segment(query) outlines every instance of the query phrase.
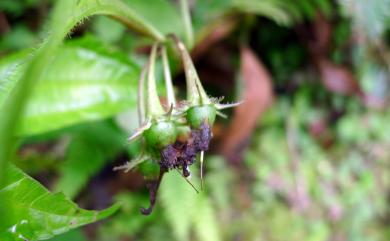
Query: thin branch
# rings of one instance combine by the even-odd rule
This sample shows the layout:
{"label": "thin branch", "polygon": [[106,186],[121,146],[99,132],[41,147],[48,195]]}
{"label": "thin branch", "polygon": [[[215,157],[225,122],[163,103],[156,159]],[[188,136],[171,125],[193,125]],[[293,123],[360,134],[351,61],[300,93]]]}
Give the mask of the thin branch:
{"label": "thin branch", "polygon": [[146,100],[146,114],[147,118],[151,117],[152,118],[164,114],[164,111],[162,106],[157,92],[155,76],[155,68],[156,54],[157,50],[159,47],[160,43],[156,42],[153,46],[150,55],[149,61],[150,61],[148,69],[147,80],[146,95],[147,93]]}
{"label": "thin branch", "polygon": [[187,91],[187,101],[194,105],[201,105],[205,104],[206,105],[211,103],[211,102],[204,89],[201,83],[193,63],[191,57],[182,41],[174,34],[169,34],[168,37],[172,39],[180,54],[182,60],[185,73],[186,77]]}
{"label": "thin branch", "polygon": [[191,20],[190,11],[189,7],[188,0],[180,0],[180,4],[181,12],[184,24],[186,40],[188,48],[192,48],[193,44],[193,38],[194,40],[193,34],[193,30]]}
{"label": "thin branch", "polygon": [[140,126],[144,123],[145,119],[145,103],[144,90],[145,80],[145,76],[149,69],[150,61],[148,60],[146,64],[143,67],[141,71],[140,77],[138,83],[137,100],[138,98],[137,105],[138,116],[139,126]]}
{"label": "thin branch", "polygon": [[168,106],[171,106],[175,107],[176,106],[176,102],[173,85],[172,83],[172,79],[170,70],[169,63],[167,55],[167,51],[165,46],[163,46],[161,52],[162,50],[162,56],[164,72],[164,76],[167,94]]}

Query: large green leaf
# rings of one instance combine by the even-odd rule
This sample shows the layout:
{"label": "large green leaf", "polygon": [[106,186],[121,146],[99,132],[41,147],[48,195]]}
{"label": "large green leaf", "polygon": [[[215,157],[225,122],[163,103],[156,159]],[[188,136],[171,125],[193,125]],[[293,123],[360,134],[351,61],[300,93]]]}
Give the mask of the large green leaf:
{"label": "large green leaf", "polygon": [[[53,61],[36,84],[23,116],[19,130],[19,134],[27,135],[36,134],[64,127],[76,123],[100,119],[111,116],[126,109],[135,107],[136,99],[136,90],[139,68],[132,62],[125,57],[118,54],[105,51],[104,47],[88,37],[81,40],[70,41],[61,48]],[[23,71],[24,67],[19,64],[22,60],[11,56],[9,60],[4,60],[4,66],[0,65],[0,73],[15,70]],[[16,72],[8,78],[3,78],[0,82],[4,87],[4,91],[0,91],[0,101],[4,98],[20,74]]]}
{"label": "large green leaf", "polygon": [[0,145],[2,148],[0,150],[0,184],[4,180],[4,172],[6,165],[6,161],[11,160],[16,141],[14,137],[17,131],[18,124],[20,120],[28,99],[38,80],[40,80],[46,68],[51,62],[52,58],[56,55],[63,40],[74,27],[82,21],[90,16],[100,14],[109,15],[121,21],[142,33],[158,40],[163,40],[164,36],[157,30],[144,21],[137,13],[118,0],[60,0],[54,7],[50,24],[50,34],[42,45],[35,53],[31,61],[27,66],[22,76],[10,94],[6,99],[6,103],[2,105],[1,111],[7,114],[0,118]]}
{"label": "large green leaf", "polygon": [[37,240],[46,239],[74,228],[100,220],[112,214],[118,209],[117,205],[101,211],[93,211],[85,210],[80,208],[62,193],[51,193],[38,182],[14,166],[9,166],[6,170],[7,178],[4,184],[0,186],[0,199],[2,203],[6,203],[8,208],[12,210],[5,220],[3,216],[2,225],[6,225],[7,231],[0,230],[0,240]]}

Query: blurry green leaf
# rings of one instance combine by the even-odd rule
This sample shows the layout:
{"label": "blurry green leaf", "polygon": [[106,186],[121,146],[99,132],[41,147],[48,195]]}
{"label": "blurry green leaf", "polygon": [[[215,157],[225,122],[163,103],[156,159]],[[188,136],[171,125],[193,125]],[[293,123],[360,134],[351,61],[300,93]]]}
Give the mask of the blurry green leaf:
{"label": "blurry green leaf", "polygon": [[[18,82],[12,93],[7,99],[6,104],[2,106],[1,111],[7,114],[0,119],[0,146],[3,146],[0,150],[0,183],[2,182],[7,161],[12,160],[12,152],[16,144],[15,136],[17,132],[17,128],[29,97],[37,82],[42,76],[52,59],[56,54],[64,39],[73,28],[82,21],[91,16],[101,14],[113,16],[139,32],[157,40],[163,40],[164,36],[156,29],[148,23],[134,11],[118,0],[59,0],[55,5],[50,23],[50,34],[42,45],[35,53],[30,63],[26,66],[26,70]],[[91,93],[95,90],[89,89]],[[77,94],[80,95],[80,89]],[[74,92],[72,96],[76,95]]]}
{"label": "blurry green leaf", "polygon": [[167,218],[167,220],[171,227],[174,235],[176,239],[182,241],[189,240],[189,236],[191,228],[192,218],[192,213],[196,207],[196,193],[177,172],[173,172],[165,175],[162,181],[159,197],[164,208],[165,215]]}
{"label": "blurry green leaf", "polygon": [[[28,135],[36,134],[60,128],[81,122],[96,120],[108,117],[125,110],[129,108],[135,107],[136,97],[136,82],[138,78],[139,68],[132,62],[125,57],[118,54],[105,51],[102,46],[88,38],[80,40],[72,41],[61,48],[48,69],[44,72],[42,77],[36,85],[23,117],[19,130],[19,134]],[[15,78],[11,78],[9,81],[5,80],[0,82],[7,86],[12,86]],[[0,68],[5,70],[10,69],[16,64],[4,68]]]}
{"label": "blurry green leaf", "polygon": [[75,229],[66,233],[55,237],[48,240],[49,241],[87,241],[87,239],[83,234],[80,229]]}
{"label": "blurry green leaf", "polygon": [[205,164],[207,168],[207,175],[205,181],[211,197],[213,198],[215,206],[218,206],[219,210],[227,211],[229,208],[229,204],[231,203],[232,197],[231,189],[230,188],[233,182],[234,175],[233,171],[227,167],[225,159],[219,156],[208,156],[205,160]]}
{"label": "blurry green leaf", "polygon": [[61,193],[52,194],[38,182],[30,177],[14,166],[9,166],[6,170],[8,179],[0,188],[0,200],[7,202],[12,211],[7,219],[2,221],[7,223],[7,231],[0,231],[0,240],[39,240],[46,239],[83,225],[98,221],[111,215],[118,209],[118,204],[101,211],[89,211],[80,208],[63,194]]}
{"label": "blurry green leaf", "polygon": [[312,2],[310,1],[312,0],[301,0],[303,1],[299,1],[297,5],[300,7],[301,11],[304,15],[309,17],[310,18],[314,17],[314,16],[316,9]]}
{"label": "blurry green leaf", "polygon": [[338,135],[340,141],[348,143],[361,143],[369,140],[370,135],[369,130],[368,128],[364,127],[364,121],[362,117],[358,115],[354,114],[349,114],[340,119],[338,123],[337,124]]}
{"label": "blurry green leaf", "polygon": [[108,161],[114,158],[119,151],[125,148],[126,141],[126,136],[115,127],[112,123],[104,122],[100,122],[96,123],[90,124],[84,126],[74,134],[73,133],[72,139],[67,151],[66,158],[59,168],[62,174],[56,185],[55,190],[62,191],[68,196],[72,198],[83,188],[92,175],[96,174],[104,165]]}
{"label": "blurry green leaf", "polygon": [[164,34],[174,33],[179,36],[182,36],[184,32],[184,28],[181,16],[179,12],[175,6],[169,1],[165,0],[147,0],[149,1],[141,0],[123,0],[130,8],[144,19],[144,20]]}
{"label": "blurry green leaf", "polygon": [[136,236],[138,240],[145,240],[140,238],[140,234],[145,234],[145,231],[148,226],[156,226],[157,219],[161,219],[162,215],[139,216],[141,215],[139,210],[144,204],[149,202],[149,199],[147,195],[142,195],[132,192],[128,192],[124,193],[121,193],[115,196],[115,201],[121,204],[121,212],[116,215],[115,218],[108,220],[99,228],[99,235],[101,238],[101,240],[119,240],[125,236],[132,237]]}
{"label": "blurry green leaf", "polygon": [[14,26],[13,26],[11,31],[4,35],[5,36],[0,39],[0,49],[11,50],[16,50],[29,47],[36,43],[36,39],[34,35],[26,26],[20,25],[16,25]]}
{"label": "blurry green leaf", "polygon": [[333,13],[334,8],[331,1],[325,0],[315,0],[315,3],[317,6],[322,12],[323,13],[328,16]]}
{"label": "blurry green leaf", "polygon": [[207,196],[203,193],[197,196],[195,209],[193,214],[194,214],[193,220],[194,226],[194,230],[199,240],[204,241],[217,241],[221,240],[218,223],[215,210]]}
{"label": "blurry green leaf", "polygon": [[328,15],[332,6],[329,1],[319,0],[305,0],[295,1],[273,0],[264,0],[260,1],[256,0],[232,0],[232,6],[238,10],[241,11],[258,15],[266,17],[272,20],[281,25],[289,25],[294,22],[301,21],[305,19],[311,19],[315,16],[317,11],[321,10],[323,12]]}
{"label": "blurry green leaf", "polygon": [[22,52],[16,53],[0,59],[0,108],[11,90],[15,85],[17,81],[21,76],[23,71],[23,64],[28,61],[28,51],[24,51]]}
{"label": "blurry green leaf", "polygon": [[0,11],[4,11],[16,16],[20,15],[25,9],[34,7],[38,2],[39,4],[39,0],[1,0],[0,3]]}
{"label": "blurry green leaf", "polygon": [[194,27],[203,27],[211,20],[219,17],[225,13],[227,11],[228,11],[231,4],[231,0],[215,0],[211,1],[205,0],[198,0],[193,11],[192,15]]}
{"label": "blurry green leaf", "polygon": [[284,25],[289,24],[291,20],[288,12],[286,12],[282,5],[283,1],[266,0],[262,1],[252,0],[232,0],[232,6],[237,9],[241,11],[255,14],[267,17],[271,19],[280,24]]}
{"label": "blurry green leaf", "polygon": [[156,221],[158,222],[153,223],[153,225],[148,226],[142,234],[141,239],[141,240],[150,241],[170,241],[174,240],[174,236],[173,236],[172,232],[166,224],[158,220]]}
{"label": "blurry green leaf", "polygon": [[[164,208],[165,215],[177,240],[183,241],[190,240],[190,234],[191,230],[195,232],[199,240],[212,241],[217,241],[221,240],[220,237],[218,223],[216,217],[216,213],[208,197],[205,193],[196,193],[194,189],[185,181],[181,175],[176,172],[172,172],[164,176],[161,186],[160,195],[161,202]],[[199,181],[195,170],[192,170],[192,176],[191,181],[195,186],[199,187]]]}
{"label": "blurry green leaf", "polygon": [[117,41],[122,37],[126,30],[126,27],[120,23],[116,21],[105,16],[97,16],[93,23],[92,27],[97,36],[104,41],[108,43],[113,43]]}

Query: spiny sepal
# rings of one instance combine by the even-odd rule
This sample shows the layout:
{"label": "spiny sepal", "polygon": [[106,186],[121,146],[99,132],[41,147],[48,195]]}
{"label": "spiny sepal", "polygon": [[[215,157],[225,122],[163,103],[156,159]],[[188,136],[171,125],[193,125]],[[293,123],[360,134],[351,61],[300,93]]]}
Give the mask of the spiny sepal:
{"label": "spiny sepal", "polygon": [[147,160],[151,158],[150,156],[146,155],[142,155],[137,158],[133,160],[129,161],[122,165],[114,167],[113,170],[115,171],[124,170],[125,173],[129,171],[138,165]]}

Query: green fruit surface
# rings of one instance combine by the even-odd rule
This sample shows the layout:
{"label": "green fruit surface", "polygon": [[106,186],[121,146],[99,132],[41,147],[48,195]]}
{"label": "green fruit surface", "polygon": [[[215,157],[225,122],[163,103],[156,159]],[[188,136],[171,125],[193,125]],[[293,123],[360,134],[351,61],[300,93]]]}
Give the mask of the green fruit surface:
{"label": "green fruit surface", "polygon": [[177,134],[175,124],[169,121],[159,121],[161,122],[154,123],[149,129],[144,132],[144,136],[149,147],[156,149],[162,149],[169,145],[174,143],[176,140]]}
{"label": "green fruit surface", "polygon": [[202,123],[206,123],[212,126],[215,120],[216,116],[216,108],[212,105],[204,105],[202,106],[195,106],[188,109],[187,112],[186,118],[191,127],[198,129],[202,124]]}
{"label": "green fruit surface", "polygon": [[147,180],[150,180],[157,179],[159,175],[160,171],[160,167],[156,162],[150,161],[145,161],[140,164],[139,167],[140,172],[142,173]]}

